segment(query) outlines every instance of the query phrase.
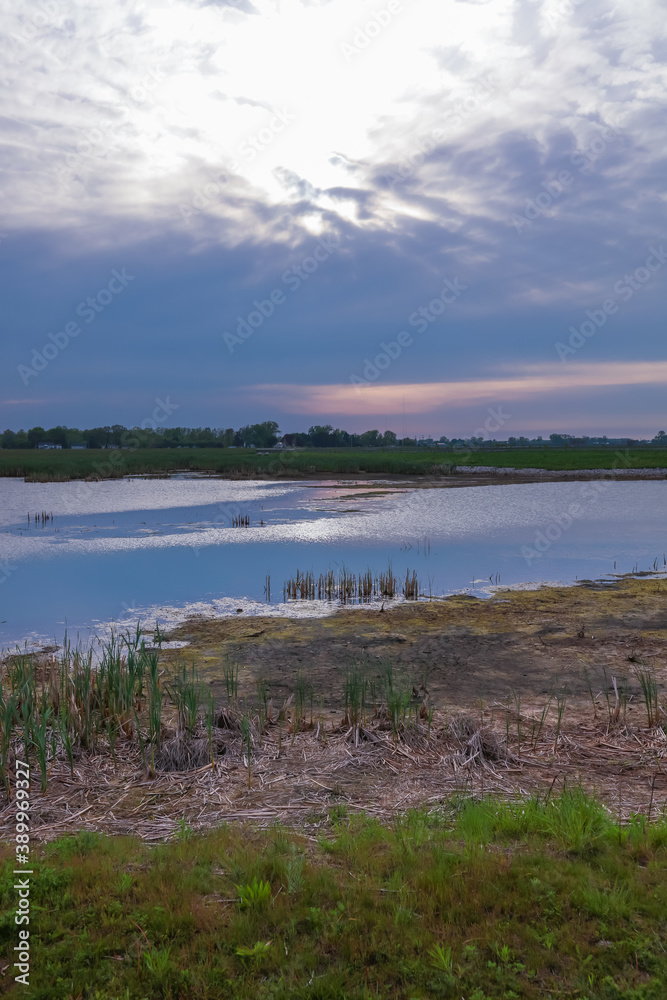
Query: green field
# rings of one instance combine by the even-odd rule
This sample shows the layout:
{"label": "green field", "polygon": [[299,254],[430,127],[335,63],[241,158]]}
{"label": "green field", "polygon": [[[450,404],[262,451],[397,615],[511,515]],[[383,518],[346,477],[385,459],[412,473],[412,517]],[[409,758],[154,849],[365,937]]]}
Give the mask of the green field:
{"label": "green field", "polygon": [[[227,826],[196,836],[184,823],[175,841],[150,848],[139,840],[85,832],[32,848],[30,988],[14,983],[15,969],[2,970],[0,995],[45,1000],[129,1000],[243,998],[250,1000],[360,1000],[560,998],[663,1000],[667,981],[667,821],[648,824],[643,816],[620,829],[606,810],[575,788],[554,801],[525,800],[514,805],[458,800],[435,812],[413,812],[385,824],[359,815],[350,818],[341,806],[308,832]],[[6,846],[0,871],[1,933],[7,963],[17,939],[13,852]]]}
{"label": "green field", "polygon": [[667,450],[654,448],[620,450],[603,448],[577,449],[560,448],[489,450],[478,450],[467,453],[442,449],[419,448],[411,450],[349,450],[327,449],[259,454],[249,449],[184,448],[180,449],[93,450],[72,451],[0,450],[0,476],[24,477],[39,481],[64,481],[72,479],[114,478],[130,474],[157,474],[180,470],[209,471],[231,478],[259,476],[281,478],[337,474],[440,475],[449,473],[452,465],[464,464],[559,470],[632,468],[667,468]]}

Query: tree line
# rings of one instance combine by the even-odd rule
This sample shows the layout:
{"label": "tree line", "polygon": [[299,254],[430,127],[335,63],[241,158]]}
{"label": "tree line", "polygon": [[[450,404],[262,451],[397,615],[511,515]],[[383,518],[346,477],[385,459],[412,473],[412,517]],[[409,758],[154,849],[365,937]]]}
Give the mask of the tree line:
{"label": "tree line", "polygon": [[84,429],[72,428],[60,425],[46,429],[40,426],[18,431],[6,430],[0,436],[0,447],[7,449],[34,449],[43,444],[59,445],[63,449],[82,446],[92,449],[117,448],[232,447],[271,448],[280,441],[287,446],[304,447],[388,447],[397,444],[397,435],[389,430],[382,434],[377,429],[354,435],[328,426],[313,426],[305,433],[280,434],[279,425],[275,420],[246,425],[236,430],[234,428],[138,427],[127,428],[119,424]]}
{"label": "tree line", "polygon": [[652,445],[667,446],[667,434],[662,430],[652,439],[640,439],[576,436],[552,433],[548,439],[510,436],[506,441],[478,438],[448,438],[443,435],[439,439],[406,437],[399,439],[393,431],[380,432],[376,429],[356,434],[328,425],[312,425],[307,432],[281,433],[277,421],[265,421],[238,428],[137,427],[130,428],[117,424],[80,430],[61,425],[46,429],[40,426],[18,431],[6,430],[0,436],[0,447],[4,449],[34,449],[44,444],[58,445],[64,449],[84,446],[89,449],[122,448],[231,447],[270,448],[281,442],[288,447],[311,448],[369,448],[414,447],[420,444],[456,448],[472,446],[479,449],[535,447],[580,447]]}

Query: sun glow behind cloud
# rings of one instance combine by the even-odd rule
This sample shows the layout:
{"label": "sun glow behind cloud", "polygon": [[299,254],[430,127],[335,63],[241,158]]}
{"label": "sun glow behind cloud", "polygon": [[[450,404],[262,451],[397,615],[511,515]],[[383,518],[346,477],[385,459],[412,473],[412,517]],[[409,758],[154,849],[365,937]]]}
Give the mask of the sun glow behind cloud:
{"label": "sun glow behind cloud", "polygon": [[[15,45],[6,63],[15,84],[5,112],[42,141],[40,155],[18,138],[29,161],[27,175],[14,177],[10,213],[26,212],[38,175],[51,181],[50,217],[54,225],[63,212],[120,211],[142,217],[159,212],[167,199],[177,205],[202,178],[214,178],[225,164],[236,163],[235,172],[267,203],[291,203],[304,193],[287,188],[281,170],[306,183],[312,202],[331,212],[325,190],[340,186],[367,189],[375,171],[408,161],[435,130],[455,144],[490,144],[519,119],[528,130],[544,120],[544,142],[550,121],[560,117],[583,144],[604,121],[623,117],[627,109],[621,100],[615,107],[613,87],[631,88],[639,105],[657,102],[661,80],[646,48],[646,35],[634,20],[629,24],[630,45],[644,53],[642,70],[619,68],[614,75],[575,17],[562,17],[558,34],[543,25],[544,36],[516,36],[516,3],[506,0],[480,5],[447,0],[403,0],[382,26],[373,20],[381,5],[345,0],[319,6],[269,0],[254,4],[255,14],[212,3],[197,8],[184,0],[160,6],[138,0],[127,8],[93,3],[61,8],[34,38]],[[445,165],[427,161],[419,165],[405,191],[375,188],[375,215],[388,219],[403,207],[415,218],[439,219],[434,205],[411,206],[409,194],[422,170],[426,189],[462,214],[489,212],[485,191],[455,179]],[[19,36],[26,33],[26,18],[1,1]],[[291,122],[262,142],[277,111],[288,115]],[[207,204],[209,213],[226,215],[224,197]],[[355,217],[348,205],[343,214],[358,225],[371,224]],[[90,143],[89,136],[102,124],[103,140]],[[475,98],[484,79],[488,90],[483,98]],[[252,156],[246,151],[254,140],[260,144]]]}
{"label": "sun glow behind cloud", "polygon": [[247,388],[265,401],[270,400],[286,412],[297,414],[334,414],[344,416],[399,414],[403,411],[410,414],[428,413],[440,408],[467,407],[473,404],[502,400],[506,402],[524,400],[533,396],[648,385],[667,386],[667,362],[581,364],[570,369],[559,365],[525,365],[519,375],[468,380],[398,384],[338,385],[261,385]]}

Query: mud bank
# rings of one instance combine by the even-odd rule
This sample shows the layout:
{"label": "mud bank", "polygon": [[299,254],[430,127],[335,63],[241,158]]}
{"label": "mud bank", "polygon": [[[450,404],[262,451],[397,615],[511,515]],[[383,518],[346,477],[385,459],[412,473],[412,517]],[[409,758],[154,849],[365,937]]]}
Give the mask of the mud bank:
{"label": "mud bank", "polygon": [[[299,673],[307,673],[314,690],[316,704],[332,710],[340,705],[345,672],[352,662],[381,665],[389,660],[418,686],[425,680],[434,703],[463,707],[479,706],[480,701],[506,699],[511,690],[531,704],[564,687],[575,700],[589,698],[587,673],[599,691],[606,670],[607,676],[630,677],[639,660],[649,662],[659,681],[664,684],[667,634],[667,581],[656,574],[641,578],[625,577],[612,581],[581,581],[572,587],[545,587],[535,590],[497,589],[493,597],[485,600],[459,595],[428,602],[407,603],[381,611],[376,607],[342,608],[326,619],[278,618],[190,619],[169,633],[169,638],[188,642],[184,654],[195,661],[207,680],[222,692],[224,663],[230,659],[239,663],[239,696],[252,697],[259,681],[266,680],[276,698],[291,691]],[[627,706],[630,713],[640,712],[637,690]],[[175,650],[169,657],[183,655]]]}

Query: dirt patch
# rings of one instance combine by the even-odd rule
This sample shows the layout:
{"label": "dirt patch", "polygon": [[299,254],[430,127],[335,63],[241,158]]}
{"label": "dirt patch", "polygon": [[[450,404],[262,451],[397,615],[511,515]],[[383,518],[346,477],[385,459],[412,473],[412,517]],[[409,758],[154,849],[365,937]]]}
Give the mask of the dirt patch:
{"label": "dirt patch", "polygon": [[[408,603],[380,611],[378,607],[342,609],[326,619],[191,619],[170,633],[170,638],[189,641],[187,649],[166,654],[175,661],[183,656],[194,661],[217,695],[224,692],[224,666],[229,660],[239,663],[239,698],[254,700],[258,682],[265,682],[272,696],[281,697],[293,689],[298,675],[305,675],[314,688],[314,703],[327,714],[340,711],[345,673],[352,663],[362,663],[379,677],[389,661],[410,684],[426,685],[434,705],[466,708],[516,695],[529,705],[542,704],[548,695],[566,689],[571,700],[578,702],[589,697],[589,680],[599,691],[605,675],[632,680],[637,657],[648,662],[660,684],[667,681],[665,658],[667,634],[667,580],[624,578],[610,584],[542,588],[534,591],[500,590],[489,600],[458,596],[430,602]],[[628,712],[638,712],[639,687],[635,682]]]}

